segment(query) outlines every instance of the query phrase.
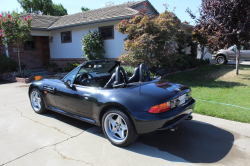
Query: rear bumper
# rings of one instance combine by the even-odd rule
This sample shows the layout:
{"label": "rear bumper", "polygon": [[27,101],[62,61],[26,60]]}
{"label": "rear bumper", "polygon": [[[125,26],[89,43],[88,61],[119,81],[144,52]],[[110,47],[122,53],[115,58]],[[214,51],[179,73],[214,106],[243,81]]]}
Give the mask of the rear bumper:
{"label": "rear bumper", "polygon": [[212,55],[212,59],[215,60],[216,59],[216,55]]}
{"label": "rear bumper", "polygon": [[193,113],[193,111],[195,104],[195,100],[191,98],[185,105],[180,106],[177,108],[167,112],[159,114],[153,114],[146,112],[134,112],[132,113],[134,118],[135,126],[139,134],[148,133],[158,130],[162,130],[169,129],[172,127],[177,125],[184,120]]}

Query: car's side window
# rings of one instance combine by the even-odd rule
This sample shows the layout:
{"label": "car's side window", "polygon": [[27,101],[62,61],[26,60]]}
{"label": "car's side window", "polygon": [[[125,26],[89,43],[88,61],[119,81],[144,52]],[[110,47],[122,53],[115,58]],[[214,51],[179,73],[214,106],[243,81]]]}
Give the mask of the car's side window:
{"label": "car's side window", "polygon": [[77,68],[70,73],[65,77],[64,78],[63,80],[65,81],[70,80],[73,85],[73,83],[77,74],[79,70],[79,67]]}

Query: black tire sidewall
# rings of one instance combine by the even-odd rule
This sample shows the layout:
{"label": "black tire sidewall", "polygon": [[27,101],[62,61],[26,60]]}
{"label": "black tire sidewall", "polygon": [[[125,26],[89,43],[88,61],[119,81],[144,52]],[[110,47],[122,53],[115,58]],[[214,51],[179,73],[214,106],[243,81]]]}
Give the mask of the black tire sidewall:
{"label": "black tire sidewall", "polygon": [[[46,112],[47,110],[45,107],[45,106],[42,94],[41,93],[37,88],[35,88],[31,90],[30,93],[30,97],[29,95],[30,101],[31,106],[35,113],[41,114]],[[34,92],[34,91],[38,92],[40,94],[41,98],[41,109],[38,111],[35,110],[32,105],[31,96],[32,92]]]}
{"label": "black tire sidewall", "polygon": [[[115,108],[110,108],[112,109],[107,110],[103,116],[102,119],[102,129],[106,138],[110,141],[113,145],[121,147],[127,146],[134,142],[138,137],[138,134],[131,119],[124,113],[120,110]],[[104,124],[106,116],[111,113],[115,113],[120,115],[125,121],[127,125],[128,129],[128,134],[126,139],[124,139],[126,140],[120,143],[114,142],[113,142],[106,133]]]}
{"label": "black tire sidewall", "polygon": [[[220,55],[220,57],[219,55],[216,59],[216,62],[219,64],[225,64],[226,62],[226,58],[225,57]],[[221,57],[223,59],[223,63],[219,63],[218,61]]]}

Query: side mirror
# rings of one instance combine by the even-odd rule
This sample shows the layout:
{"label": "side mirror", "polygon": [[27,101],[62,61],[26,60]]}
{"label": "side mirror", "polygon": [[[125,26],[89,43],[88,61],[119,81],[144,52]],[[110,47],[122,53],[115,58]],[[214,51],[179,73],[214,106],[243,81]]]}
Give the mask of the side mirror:
{"label": "side mirror", "polygon": [[67,80],[63,83],[69,88],[72,88],[73,87],[73,83],[72,85],[71,80],[67,79],[69,80]]}

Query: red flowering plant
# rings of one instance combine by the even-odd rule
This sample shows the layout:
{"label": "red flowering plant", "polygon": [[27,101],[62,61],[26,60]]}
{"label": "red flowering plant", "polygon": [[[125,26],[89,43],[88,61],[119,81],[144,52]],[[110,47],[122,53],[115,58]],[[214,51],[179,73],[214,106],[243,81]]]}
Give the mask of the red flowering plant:
{"label": "red flowering plant", "polygon": [[9,14],[0,14],[0,30],[1,28],[0,38],[2,38],[2,40],[3,44],[8,45],[12,45],[12,44],[16,46],[18,50],[18,55],[19,67],[21,76],[22,78],[22,75],[20,59],[19,51],[21,44],[31,38],[31,25],[32,17],[28,16],[23,18],[19,17],[16,15],[12,16]]}
{"label": "red flowering plant", "polygon": [[[162,67],[166,65],[172,65],[178,58],[176,49],[177,45],[177,35],[181,33],[180,26],[181,23],[177,16],[172,12],[168,11],[166,6],[165,12],[161,14],[156,17],[152,17],[147,14],[147,10],[143,9],[139,11],[137,15],[130,19],[124,20],[117,24],[116,30],[123,34],[127,34],[124,45],[124,50],[127,54],[122,54],[119,60],[136,66],[143,63],[150,67]],[[146,3],[143,5],[146,7]]]}

